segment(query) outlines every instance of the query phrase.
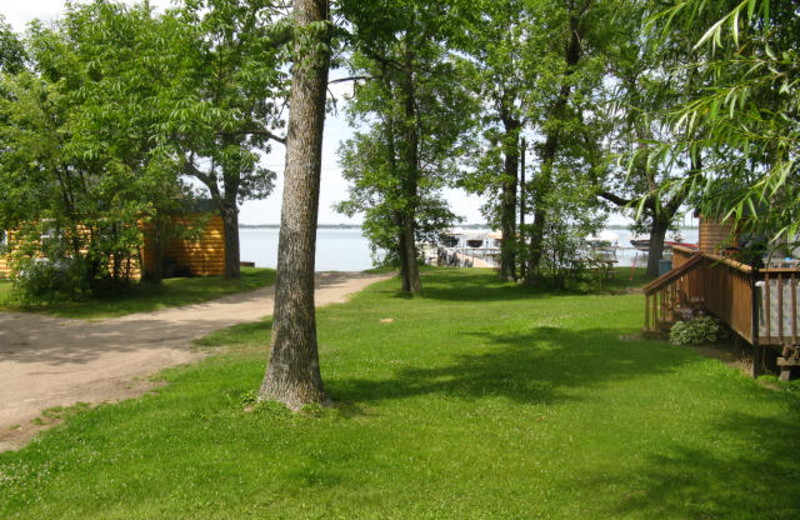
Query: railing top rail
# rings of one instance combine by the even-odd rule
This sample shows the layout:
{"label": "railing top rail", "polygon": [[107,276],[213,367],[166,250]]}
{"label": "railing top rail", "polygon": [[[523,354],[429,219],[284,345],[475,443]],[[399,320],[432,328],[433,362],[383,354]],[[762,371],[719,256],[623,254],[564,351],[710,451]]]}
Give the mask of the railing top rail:
{"label": "railing top rail", "polygon": [[752,273],[755,269],[751,266],[735,260],[731,258],[722,256],[705,253],[702,253],[703,256],[710,259],[716,263],[723,264],[734,269],[747,273]]}
{"label": "railing top rail", "polygon": [[643,290],[646,295],[651,295],[677,278],[699,266],[703,258],[702,254],[696,253],[685,263],[679,267],[671,270],[651,282],[644,287]]}
{"label": "railing top rail", "polygon": [[770,274],[800,274],[800,268],[767,268],[763,269],[759,269],[759,273]]}
{"label": "railing top rail", "polygon": [[673,249],[671,250],[692,255],[699,252],[697,248],[695,248],[688,247],[684,246],[674,245],[670,247]]}

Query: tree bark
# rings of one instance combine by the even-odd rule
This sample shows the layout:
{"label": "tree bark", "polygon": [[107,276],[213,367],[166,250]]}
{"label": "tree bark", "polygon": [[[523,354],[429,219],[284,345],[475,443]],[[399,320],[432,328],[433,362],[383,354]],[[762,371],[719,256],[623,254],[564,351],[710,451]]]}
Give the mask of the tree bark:
{"label": "tree bark", "polygon": [[[524,237],[525,229],[526,199],[526,174],[525,170],[526,166],[526,157],[527,143],[524,137],[521,139],[520,150],[519,186],[519,225],[520,235]],[[520,263],[520,275],[523,280],[527,277],[527,267],[524,261]],[[520,243],[524,244],[524,241]]]}
{"label": "tree bark", "polygon": [[404,288],[410,294],[414,296],[418,296],[422,294],[422,289],[418,263],[417,262],[417,251],[415,243],[414,220],[413,216],[405,214],[403,224],[403,242],[406,250],[405,257],[407,272],[407,289],[404,282]]}
{"label": "tree bark", "polygon": [[295,44],[295,64],[291,90],[285,175],[278,257],[274,318],[269,362],[258,400],[275,400],[295,410],[309,403],[320,402],[325,398],[319,363],[314,304],[314,265],[320,182],[322,141],[325,115],[325,101],[330,54],[329,46],[330,30],[318,28],[318,22],[328,21],[329,9],[328,0],[294,0],[294,15],[298,30],[309,38],[299,38]]}
{"label": "tree bark", "polygon": [[541,271],[541,262],[544,251],[544,237],[547,218],[547,213],[543,199],[536,193],[533,198],[533,202],[535,209],[529,235],[528,257],[526,277],[525,281],[530,284],[534,284],[542,278]]}
{"label": "tree bark", "polygon": [[405,255],[407,283],[404,283],[404,289],[413,296],[422,295],[422,288],[417,261],[417,252],[415,238],[416,207],[418,202],[419,155],[419,138],[417,124],[417,115],[414,82],[413,51],[409,50],[406,54],[403,70],[402,93],[404,97],[404,137],[402,145],[402,170],[404,174],[403,182],[405,205],[402,215],[402,239],[405,249]]}
{"label": "tree bark", "polygon": [[659,272],[659,261],[663,258],[664,242],[670,224],[672,220],[673,214],[661,213],[653,216],[650,233],[650,241],[648,253],[647,275],[653,277],[657,277]]}
{"label": "tree bark", "polygon": [[[548,132],[541,154],[541,169],[535,183],[535,189],[531,197],[534,205],[534,219],[531,226],[527,275],[526,283],[534,283],[542,278],[541,266],[544,250],[544,236],[547,223],[547,198],[552,186],[553,172],[558,152],[561,145],[561,131],[557,128]],[[581,43],[582,35],[579,12],[571,15],[569,21],[569,41],[565,49],[566,69],[564,73],[565,77],[572,75],[581,58]],[[549,115],[551,119],[562,117],[573,89],[569,83],[565,83],[561,87],[559,94]]]}
{"label": "tree bark", "polygon": [[220,209],[223,222],[225,246],[224,267],[224,277],[228,279],[239,279],[241,274],[240,247],[238,220],[238,209],[234,201],[232,207],[226,204]]}
{"label": "tree bark", "polygon": [[502,280],[513,281],[517,280],[516,271],[516,224],[517,194],[519,163],[519,138],[520,122],[510,117],[503,117],[505,134],[504,151],[504,166],[503,179],[501,185],[501,229],[503,236],[501,244],[501,252],[499,276]]}

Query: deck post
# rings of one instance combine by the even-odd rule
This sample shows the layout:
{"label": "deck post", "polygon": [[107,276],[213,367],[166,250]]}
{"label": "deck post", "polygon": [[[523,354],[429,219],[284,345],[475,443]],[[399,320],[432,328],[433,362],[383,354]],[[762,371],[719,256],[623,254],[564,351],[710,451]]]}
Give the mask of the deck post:
{"label": "deck post", "polygon": [[751,344],[753,348],[753,366],[751,372],[751,376],[755,378],[759,376],[763,365],[763,355],[762,348],[759,344],[759,321],[760,299],[758,295],[756,283],[758,279],[758,270],[754,268],[750,275],[751,301]]}

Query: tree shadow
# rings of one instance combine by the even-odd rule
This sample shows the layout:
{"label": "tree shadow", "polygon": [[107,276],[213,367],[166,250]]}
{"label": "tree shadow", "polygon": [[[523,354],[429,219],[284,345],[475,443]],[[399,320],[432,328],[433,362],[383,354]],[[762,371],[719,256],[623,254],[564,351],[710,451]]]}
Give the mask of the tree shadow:
{"label": "tree shadow", "polygon": [[679,365],[690,361],[692,357],[675,349],[653,349],[653,343],[644,341],[621,341],[617,336],[620,331],[605,329],[569,330],[553,327],[538,327],[515,334],[466,333],[464,337],[470,337],[469,344],[490,345],[496,347],[489,353],[456,355],[453,362],[444,366],[426,367],[399,367],[389,379],[343,378],[328,380],[327,386],[336,399],[359,402],[406,398],[430,394],[475,399],[490,396],[502,396],[520,403],[535,404],[548,404],[575,399],[567,389],[572,388],[607,384],[614,381],[673,371]]}
{"label": "tree shadow", "polygon": [[665,447],[663,455],[649,454],[636,474],[596,476],[579,484],[594,489],[603,489],[614,485],[615,480],[625,480],[624,486],[629,488],[631,478],[639,492],[626,496],[615,497],[613,510],[608,512],[609,518],[634,516],[645,518],[664,516],[671,518],[702,518],[777,519],[800,518],[800,494],[797,489],[800,478],[800,414],[795,413],[782,419],[739,413],[734,413],[713,424],[710,430],[721,439],[732,439],[742,447],[732,456],[676,443]]}
{"label": "tree shadow", "polygon": [[462,269],[442,269],[426,272],[423,276],[423,293],[426,299],[466,302],[487,302],[543,299],[564,296],[584,296],[588,294],[610,295],[627,293],[631,284],[621,280],[610,280],[591,289],[584,290],[571,287],[556,289],[551,287],[501,281],[493,270],[479,269],[465,275]]}

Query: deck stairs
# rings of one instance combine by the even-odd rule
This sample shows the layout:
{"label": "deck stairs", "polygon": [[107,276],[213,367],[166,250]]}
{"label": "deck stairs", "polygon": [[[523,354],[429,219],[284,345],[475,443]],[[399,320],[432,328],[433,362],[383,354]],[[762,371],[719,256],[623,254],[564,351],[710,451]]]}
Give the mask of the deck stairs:
{"label": "deck stairs", "polygon": [[696,254],[688,259],[685,263],[673,269],[646,285],[643,290],[646,297],[646,310],[645,329],[646,333],[660,334],[667,333],[676,321],[689,319],[702,310],[704,303],[703,298],[699,296],[689,296],[686,286],[690,274],[702,265],[702,255]]}

